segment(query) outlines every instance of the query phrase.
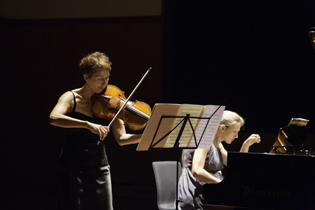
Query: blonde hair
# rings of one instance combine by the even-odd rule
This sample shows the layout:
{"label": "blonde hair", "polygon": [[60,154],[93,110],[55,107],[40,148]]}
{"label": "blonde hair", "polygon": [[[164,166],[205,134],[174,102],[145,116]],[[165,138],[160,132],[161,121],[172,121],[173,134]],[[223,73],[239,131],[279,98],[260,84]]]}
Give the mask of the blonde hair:
{"label": "blonde hair", "polygon": [[89,76],[91,76],[97,69],[102,68],[111,71],[111,67],[112,63],[109,61],[109,57],[105,54],[100,52],[93,52],[95,53],[91,53],[86,56],[80,61],[79,68],[81,69],[82,73],[82,74],[86,74]]}
{"label": "blonde hair", "polygon": [[239,115],[235,112],[229,111],[230,110],[225,110],[223,113],[220,123],[220,125],[226,125],[224,126],[229,127],[235,124],[236,123],[240,123],[241,125],[241,127],[243,127],[245,123],[244,119]]}

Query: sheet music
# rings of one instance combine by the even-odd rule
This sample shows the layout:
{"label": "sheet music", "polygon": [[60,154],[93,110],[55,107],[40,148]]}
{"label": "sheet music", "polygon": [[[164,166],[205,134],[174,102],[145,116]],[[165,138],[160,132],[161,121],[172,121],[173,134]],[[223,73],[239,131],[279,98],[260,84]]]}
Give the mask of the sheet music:
{"label": "sheet music", "polygon": [[[218,105],[205,105],[205,110],[203,114],[202,118],[209,118],[217,109],[217,111],[211,118],[208,124],[206,129],[205,129],[208,119],[201,119],[196,129],[195,130],[196,140],[198,144],[199,139],[200,140],[200,144],[199,144],[198,148],[209,149],[211,145],[216,134],[217,129],[220,123],[222,116],[223,113],[225,109],[225,106],[221,106],[218,111]],[[190,142],[189,147],[195,147],[196,145],[194,137],[192,137]],[[200,139],[202,137],[201,141]]]}
{"label": "sheet music", "polygon": [[[170,131],[173,125],[176,118],[163,118],[159,128],[158,127],[159,123],[162,116],[177,116],[179,110],[181,106],[180,104],[155,104],[155,105],[152,111],[153,114],[151,115],[150,119],[147,124],[146,128],[138,145],[137,150],[138,151],[148,150],[150,146],[151,140],[154,143],[158,142],[166,134]],[[156,145],[157,148],[163,148],[167,139],[167,135],[166,138]],[[155,132],[158,128],[158,132],[156,136],[154,137]]]}
{"label": "sheet music", "polygon": [[[200,117],[205,107],[205,106],[201,105],[183,104],[180,108],[178,113],[177,116],[181,116],[184,117],[188,114],[190,114],[190,120],[194,131],[196,127],[199,119],[191,117]],[[179,147],[187,147],[191,138],[193,134],[193,131],[188,121],[187,123],[181,137],[179,141]],[[182,124],[180,124],[169,136],[164,148],[170,148],[174,147],[174,145],[179,133],[182,126]],[[173,128],[181,122],[184,118],[176,118],[174,122],[174,124]]]}

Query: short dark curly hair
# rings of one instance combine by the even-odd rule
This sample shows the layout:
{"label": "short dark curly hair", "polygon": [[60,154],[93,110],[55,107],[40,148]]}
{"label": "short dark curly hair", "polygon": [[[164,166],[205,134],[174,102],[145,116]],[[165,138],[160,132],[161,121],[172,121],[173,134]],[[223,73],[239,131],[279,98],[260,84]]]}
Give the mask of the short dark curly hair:
{"label": "short dark curly hair", "polygon": [[82,74],[86,74],[89,76],[93,74],[97,69],[102,68],[111,71],[111,67],[112,63],[109,61],[109,57],[104,53],[100,52],[97,51],[89,54],[82,58],[82,59],[80,62],[79,67],[82,72]]}

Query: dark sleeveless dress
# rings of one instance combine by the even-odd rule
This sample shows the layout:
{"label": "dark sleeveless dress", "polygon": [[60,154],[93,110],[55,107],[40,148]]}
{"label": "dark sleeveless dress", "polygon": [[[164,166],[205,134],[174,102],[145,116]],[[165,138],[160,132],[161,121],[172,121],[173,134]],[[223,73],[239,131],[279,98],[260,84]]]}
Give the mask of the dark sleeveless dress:
{"label": "dark sleeveless dress", "polygon": [[[111,184],[110,169],[105,149],[104,141],[98,145],[99,136],[84,128],[67,128],[65,141],[59,163],[62,169],[61,180],[61,197],[63,209],[70,210],[112,210],[112,189]],[[107,120],[90,117],[75,111],[75,105],[73,111],[74,112],[66,114],[68,116],[98,124],[106,125],[108,124]],[[110,138],[110,134],[105,138]]]}
{"label": "dark sleeveless dress", "polygon": [[[180,206],[181,210],[203,210],[203,186],[205,183],[199,180],[193,176],[191,171],[194,152],[194,149],[189,149],[187,156],[187,161],[180,178],[178,184],[178,194],[179,200],[181,200],[184,202],[180,202]],[[220,149],[220,145],[217,149],[212,143],[212,145],[206,157],[204,169],[212,175],[221,180],[223,180],[223,175],[219,171],[223,169],[223,162],[222,155]]]}

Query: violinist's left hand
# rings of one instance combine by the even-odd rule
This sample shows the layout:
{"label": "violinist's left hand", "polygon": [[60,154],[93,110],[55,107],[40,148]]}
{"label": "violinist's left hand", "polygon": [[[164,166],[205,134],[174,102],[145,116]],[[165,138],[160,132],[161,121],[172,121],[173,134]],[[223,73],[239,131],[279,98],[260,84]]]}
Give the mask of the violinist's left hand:
{"label": "violinist's left hand", "polygon": [[257,134],[253,134],[250,136],[244,141],[241,149],[240,152],[248,152],[250,146],[251,146],[255,143],[260,143],[261,139],[261,137]]}

